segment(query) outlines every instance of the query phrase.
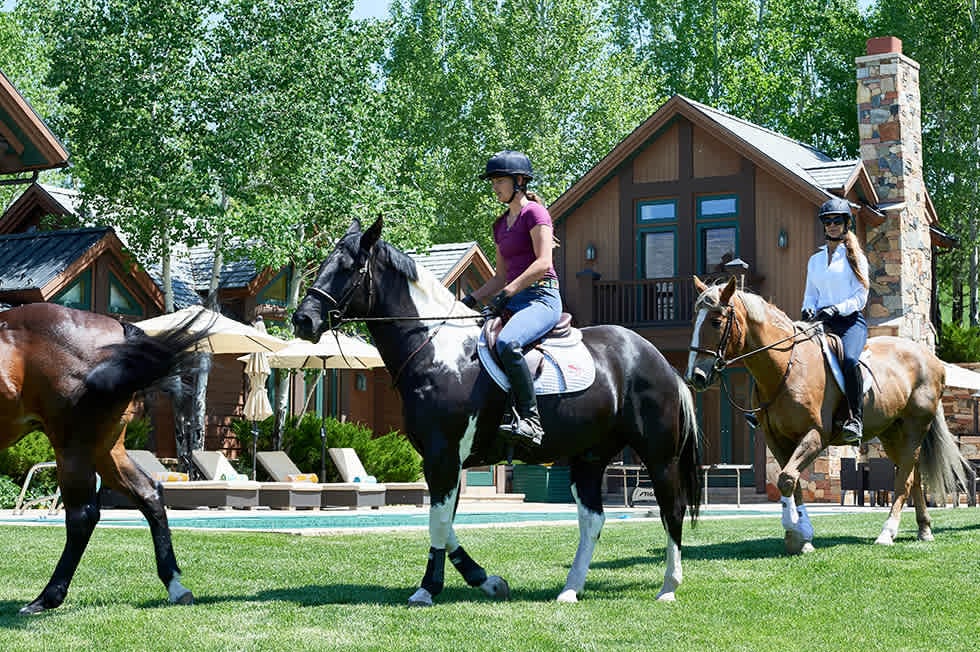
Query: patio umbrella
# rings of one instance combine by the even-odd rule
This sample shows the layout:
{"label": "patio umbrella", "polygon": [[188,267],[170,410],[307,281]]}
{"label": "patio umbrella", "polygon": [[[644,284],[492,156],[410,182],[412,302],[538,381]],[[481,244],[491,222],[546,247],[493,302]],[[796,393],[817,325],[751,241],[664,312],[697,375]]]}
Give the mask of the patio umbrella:
{"label": "patio umbrella", "polygon": [[[243,412],[246,419],[250,420],[252,424],[253,454],[252,458],[253,462],[252,479],[256,480],[256,466],[255,461],[257,452],[258,422],[264,420],[274,413],[266,389],[266,382],[271,372],[266,352],[254,352],[245,356],[245,372],[249,381],[249,390],[245,403]],[[256,320],[255,328],[258,332],[265,333],[264,321]]]}
{"label": "patio umbrella", "polygon": [[286,342],[251,326],[236,321],[201,306],[190,307],[135,323],[139,327],[149,335],[154,335],[160,332],[180,326],[190,319],[195,319],[191,332],[209,332],[209,336],[198,344],[198,350],[215,354],[265,352],[278,351],[286,346]]}
{"label": "patio umbrella", "polygon": [[[375,347],[359,339],[336,332],[327,332],[315,343],[300,339],[290,340],[285,347],[267,356],[270,367],[289,369],[321,369],[321,380],[326,369],[366,369],[384,366],[383,360]],[[326,441],[325,422],[325,414],[321,418],[321,478],[325,476]],[[246,355],[238,359],[244,362]]]}

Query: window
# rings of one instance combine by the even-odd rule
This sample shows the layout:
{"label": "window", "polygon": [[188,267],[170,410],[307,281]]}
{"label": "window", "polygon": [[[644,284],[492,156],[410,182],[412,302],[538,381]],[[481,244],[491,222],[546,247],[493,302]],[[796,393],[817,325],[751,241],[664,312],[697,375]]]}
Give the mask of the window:
{"label": "window", "polygon": [[143,312],[142,307],[117,279],[116,277],[111,274],[109,276],[109,286],[108,311],[111,313],[138,316],[142,316]]}
{"label": "window", "polygon": [[676,235],[673,229],[669,230],[645,231],[640,234],[641,243],[640,270],[641,278],[646,279],[665,278],[674,277],[676,268]]}
{"label": "window", "polygon": [[677,219],[677,200],[672,199],[643,202],[639,205],[638,214],[638,221],[642,223],[661,221],[673,221]]}
{"label": "window", "polygon": [[91,279],[92,275],[91,270],[87,270],[78,277],[74,283],[51,299],[51,302],[68,307],[86,310],[91,310]]}
{"label": "window", "polygon": [[255,301],[259,305],[274,305],[284,307],[287,302],[289,288],[290,276],[289,269],[287,268],[279,272],[258,294]]}
{"label": "window", "polygon": [[697,225],[697,236],[696,266],[700,274],[720,274],[729,272],[725,265],[739,256],[738,251],[738,230],[737,226],[738,208],[737,196],[733,194],[700,196],[696,199],[698,227]]}

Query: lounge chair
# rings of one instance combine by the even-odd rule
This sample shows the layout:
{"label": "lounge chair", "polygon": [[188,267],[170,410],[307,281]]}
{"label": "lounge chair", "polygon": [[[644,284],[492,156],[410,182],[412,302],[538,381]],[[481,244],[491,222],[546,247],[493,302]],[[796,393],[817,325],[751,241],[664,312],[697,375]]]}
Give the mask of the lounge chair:
{"label": "lounge chair", "polygon": [[303,474],[284,451],[266,451],[257,453],[256,460],[258,464],[274,480],[282,482],[293,481],[304,482],[320,491],[322,508],[346,507],[352,509],[367,507],[375,508],[386,504],[386,485],[377,483],[372,484],[348,482],[338,483],[319,483],[316,474]]}
{"label": "lounge chair", "polygon": [[258,483],[226,480],[189,480],[187,474],[169,471],[150,450],[129,450],[128,453],[133,462],[162,486],[165,506],[173,508],[196,508],[200,507],[231,508],[253,508],[259,505]]}
{"label": "lounge chair", "polygon": [[257,487],[257,505],[274,509],[319,509],[321,505],[321,491],[308,483],[292,481],[258,482],[249,481],[247,476],[238,473],[221,451],[195,451],[191,454],[196,466],[207,478],[231,480],[235,482],[247,482]]}
{"label": "lounge chair", "polygon": [[[329,448],[328,451],[342,479],[346,482],[365,483],[369,484],[375,480],[366,471],[354,448]],[[423,481],[415,482],[385,482],[387,504],[407,504],[421,506],[431,503],[427,484]]]}

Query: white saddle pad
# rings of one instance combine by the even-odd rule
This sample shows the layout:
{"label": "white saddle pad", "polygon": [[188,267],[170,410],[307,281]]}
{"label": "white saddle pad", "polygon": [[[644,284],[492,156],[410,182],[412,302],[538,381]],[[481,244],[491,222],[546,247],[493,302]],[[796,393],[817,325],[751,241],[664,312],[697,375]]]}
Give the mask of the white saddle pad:
{"label": "white saddle pad", "polygon": [[[534,379],[535,393],[541,395],[580,391],[589,388],[595,380],[595,366],[591,354],[583,343],[581,331],[574,327],[568,336],[545,340],[545,343],[536,348],[544,355],[540,372]],[[481,332],[478,347],[478,357],[490,376],[503,390],[508,391],[510,387],[506,374],[495,360],[486,341],[484,333]]]}

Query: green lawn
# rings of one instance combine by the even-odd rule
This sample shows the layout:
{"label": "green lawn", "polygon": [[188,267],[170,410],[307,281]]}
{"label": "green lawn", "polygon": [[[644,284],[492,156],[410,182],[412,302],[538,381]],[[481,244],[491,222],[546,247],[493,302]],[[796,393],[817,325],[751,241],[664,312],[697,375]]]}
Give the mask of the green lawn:
{"label": "green lawn", "polygon": [[880,512],[814,517],[817,552],[804,557],[783,557],[779,517],[709,520],[685,531],[684,578],[676,604],[657,603],[654,597],[662,579],[665,536],[657,520],[611,520],[604,531],[581,602],[572,605],[555,603],[576,547],[577,529],[567,526],[459,530],[461,542],[479,563],[510,581],[513,599],[499,604],[468,587],[447,563],[447,587],[431,609],[409,609],[405,605],[423,573],[428,542],[424,532],[313,536],[175,530],[174,538],[186,585],[194,591],[198,604],[188,607],[169,606],[155,574],[148,530],[97,529],[63,607],[37,617],[18,617],[17,610],[36,596],[50,575],[64,541],[62,528],[0,526],[0,649],[10,652],[64,650],[386,650],[695,650],[809,651],[818,650],[976,650],[980,625],[979,508],[933,510],[935,543],[915,542],[914,515],[907,511],[895,547],[872,546],[886,515]]}

